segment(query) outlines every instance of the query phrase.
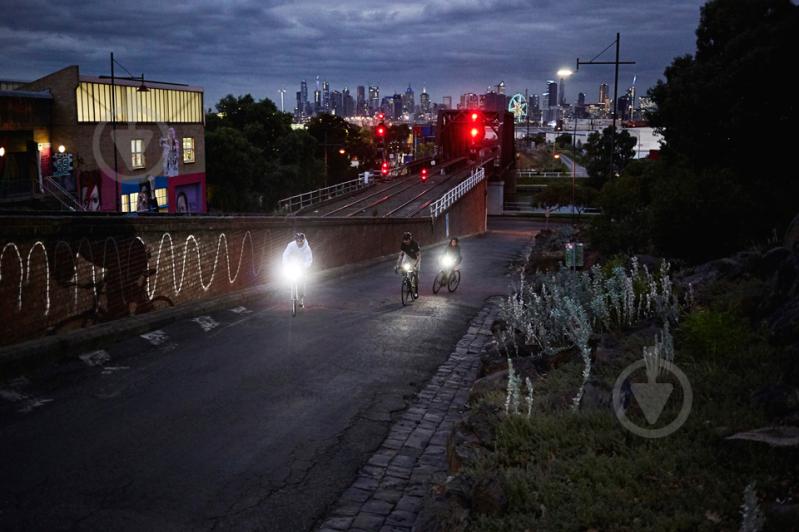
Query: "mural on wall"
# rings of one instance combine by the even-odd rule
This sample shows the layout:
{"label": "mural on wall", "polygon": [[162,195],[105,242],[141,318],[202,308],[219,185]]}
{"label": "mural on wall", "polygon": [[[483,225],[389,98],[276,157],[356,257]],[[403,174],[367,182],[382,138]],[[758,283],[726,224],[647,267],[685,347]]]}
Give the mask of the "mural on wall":
{"label": "mural on wall", "polygon": [[[14,327],[14,316],[33,307],[57,329],[63,324],[77,321],[85,325],[151,310],[153,302],[162,301],[170,305],[185,289],[200,290],[200,294],[192,293],[190,297],[201,297],[216,284],[233,285],[244,275],[248,284],[266,274],[274,236],[268,229],[263,234],[260,244],[256,244],[250,230],[233,237],[235,244],[229,247],[228,234],[221,232],[209,237],[204,244],[193,233],[174,241],[171,233],[165,232],[154,242],[148,243],[139,235],[117,239],[113,237],[92,241],[85,238],[77,242],[58,241],[52,242],[36,241],[31,245],[7,241],[0,249],[0,286],[5,296],[0,303],[1,314],[11,319],[3,325]],[[7,343],[5,337],[0,337],[0,345]],[[18,334],[26,335],[17,325]],[[64,289],[71,295],[64,299]],[[224,268],[227,274],[218,271]]]}
{"label": "mural on wall", "polygon": [[140,183],[139,187],[137,205],[137,212],[158,212],[158,207],[155,195],[154,179],[152,176],[148,176],[148,178]]}
{"label": "mural on wall", "polygon": [[101,205],[101,176],[98,170],[81,172],[80,177],[80,202],[84,209],[91,212],[100,211]]}
{"label": "mural on wall", "polygon": [[161,138],[160,142],[162,149],[163,175],[170,177],[178,176],[179,170],[180,146],[174,128],[170,127],[166,138]]}
{"label": "mural on wall", "polygon": [[189,184],[175,187],[176,201],[175,211],[178,213],[195,213],[200,212],[200,197],[201,193],[199,184]]}

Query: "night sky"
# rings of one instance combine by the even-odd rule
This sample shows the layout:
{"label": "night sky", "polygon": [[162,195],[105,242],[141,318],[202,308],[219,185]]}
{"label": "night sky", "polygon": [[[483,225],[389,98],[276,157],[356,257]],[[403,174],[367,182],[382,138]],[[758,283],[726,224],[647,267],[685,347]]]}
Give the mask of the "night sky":
{"label": "night sky", "polygon": [[[482,92],[504,79],[508,95],[517,92],[543,93],[559,67],[574,68],[576,59],[589,60],[613,42],[616,31],[621,32],[622,58],[638,64],[621,67],[619,94],[637,77],[638,95],[662,77],[664,68],[677,56],[693,52],[701,0],[581,0],[440,0],[385,3],[354,0],[343,2],[304,0],[297,2],[258,0],[171,2],[148,0],[126,1],[0,0],[0,79],[33,79],[68,65],[79,64],[83,74],[110,74],[109,51],[136,76],[143,72],[147,79],[178,82],[205,87],[207,108],[227,93],[268,97],[280,105],[279,88],[287,88],[285,110],[292,111],[300,80],[307,79],[311,95],[317,78],[330,80],[331,90],[349,87],[354,97],[356,85],[379,84],[382,96],[404,91],[410,82],[418,97],[424,85],[435,103],[448,94],[455,104],[463,92]],[[574,101],[577,91],[586,92],[588,102],[596,101],[599,82],[613,83],[613,66],[583,67],[567,84],[567,100]],[[613,60],[612,47],[599,59]]]}

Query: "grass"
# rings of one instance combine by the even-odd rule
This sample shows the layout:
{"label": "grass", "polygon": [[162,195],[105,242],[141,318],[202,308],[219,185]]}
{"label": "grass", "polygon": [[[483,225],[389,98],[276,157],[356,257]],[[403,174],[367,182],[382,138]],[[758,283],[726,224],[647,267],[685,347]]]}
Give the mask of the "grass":
{"label": "grass", "polygon": [[[731,433],[767,426],[772,422],[749,400],[753,390],[778,381],[781,372],[780,357],[757,330],[743,317],[722,304],[722,308],[700,307],[686,316],[676,334],[676,362],[690,380],[694,393],[693,407],[685,425],[668,437],[652,440],[639,437],[625,430],[608,410],[589,410],[571,414],[566,406],[580,380],[581,363],[576,358],[554,370],[536,384],[533,416],[504,418],[497,424],[495,448],[467,470],[474,477],[499,474],[508,502],[504,515],[471,515],[469,531],[584,530],[738,530],[744,486],[756,480],[759,498],[799,497],[799,452],[795,449],[773,449],[761,444],[724,440]],[[596,365],[595,377],[610,385],[626,365],[641,358],[641,345],[652,341],[636,335],[623,337],[624,355],[610,365]],[[660,420],[674,420],[681,405],[678,394],[671,397]],[[648,425],[633,407],[627,415],[644,428]]]}

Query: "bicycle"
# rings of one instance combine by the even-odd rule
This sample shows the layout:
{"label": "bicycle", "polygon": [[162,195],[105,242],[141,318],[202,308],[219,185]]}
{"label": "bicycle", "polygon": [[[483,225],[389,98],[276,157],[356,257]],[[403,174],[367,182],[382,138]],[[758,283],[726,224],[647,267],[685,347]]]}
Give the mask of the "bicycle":
{"label": "bicycle", "polygon": [[283,272],[290,283],[290,296],[292,317],[296,317],[298,308],[304,308],[304,295],[300,295],[300,284],[302,280],[303,273],[300,267],[287,266]]}
{"label": "bicycle", "polygon": [[454,292],[459,285],[461,278],[461,274],[460,270],[455,269],[455,259],[449,255],[446,254],[442,256],[440,261],[441,269],[434,279],[433,286],[433,293],[437,294],[442,286],[447,286],[449,292]]}
{"label": "bicycle", "polygon": [[404,307],[414,300],[418,298],[418,279],[417,274],[410,263],[404,263],[401,268],[401,273],[402,277],[401,284],[401,302]]}

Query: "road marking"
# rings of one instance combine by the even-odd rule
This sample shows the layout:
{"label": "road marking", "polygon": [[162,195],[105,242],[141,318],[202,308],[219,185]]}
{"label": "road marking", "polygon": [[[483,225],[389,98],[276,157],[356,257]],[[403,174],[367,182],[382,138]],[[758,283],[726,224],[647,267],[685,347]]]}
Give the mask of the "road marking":
{"label": "road marking", "polygon": [[105,366],[102,371],[102,375],[109,375],[119,371],[123,371],[131,368],[127,366]]}
{"label": "road marking", "polygon": [[79,355],[79,357],[83,362],[89,366],[102,366],[106,363],[110,361],[111,357],[107,351],[101,349]]}
{"label": "road marking", "polygon": [[199,324],[203,331],[208,332],[213,329],[220,325],[219,323],[209,316],[200,316],[193,319],[195,323]]}
{"label": "road marking", "polygon": [[9,402],[20,405],[16,412],[23,413],[28,413],[37,408],[53,401],[53,399],[46,398],[42,399],[37,398],[23,394],[14,390],[0,389],[0,398]]}
{"label": "road marking", "polygon": [[238,314],[244,314],[251,313],[252,311],[243,306],[239,306],[234,308],[228,309],[232,312]]}
{"label": "road marking", "polygon": [[169,338],[167,334],[162,330],[156,330],[140,335],[140,337],[146,340],[155,346],[159,346],[166,342]]}

